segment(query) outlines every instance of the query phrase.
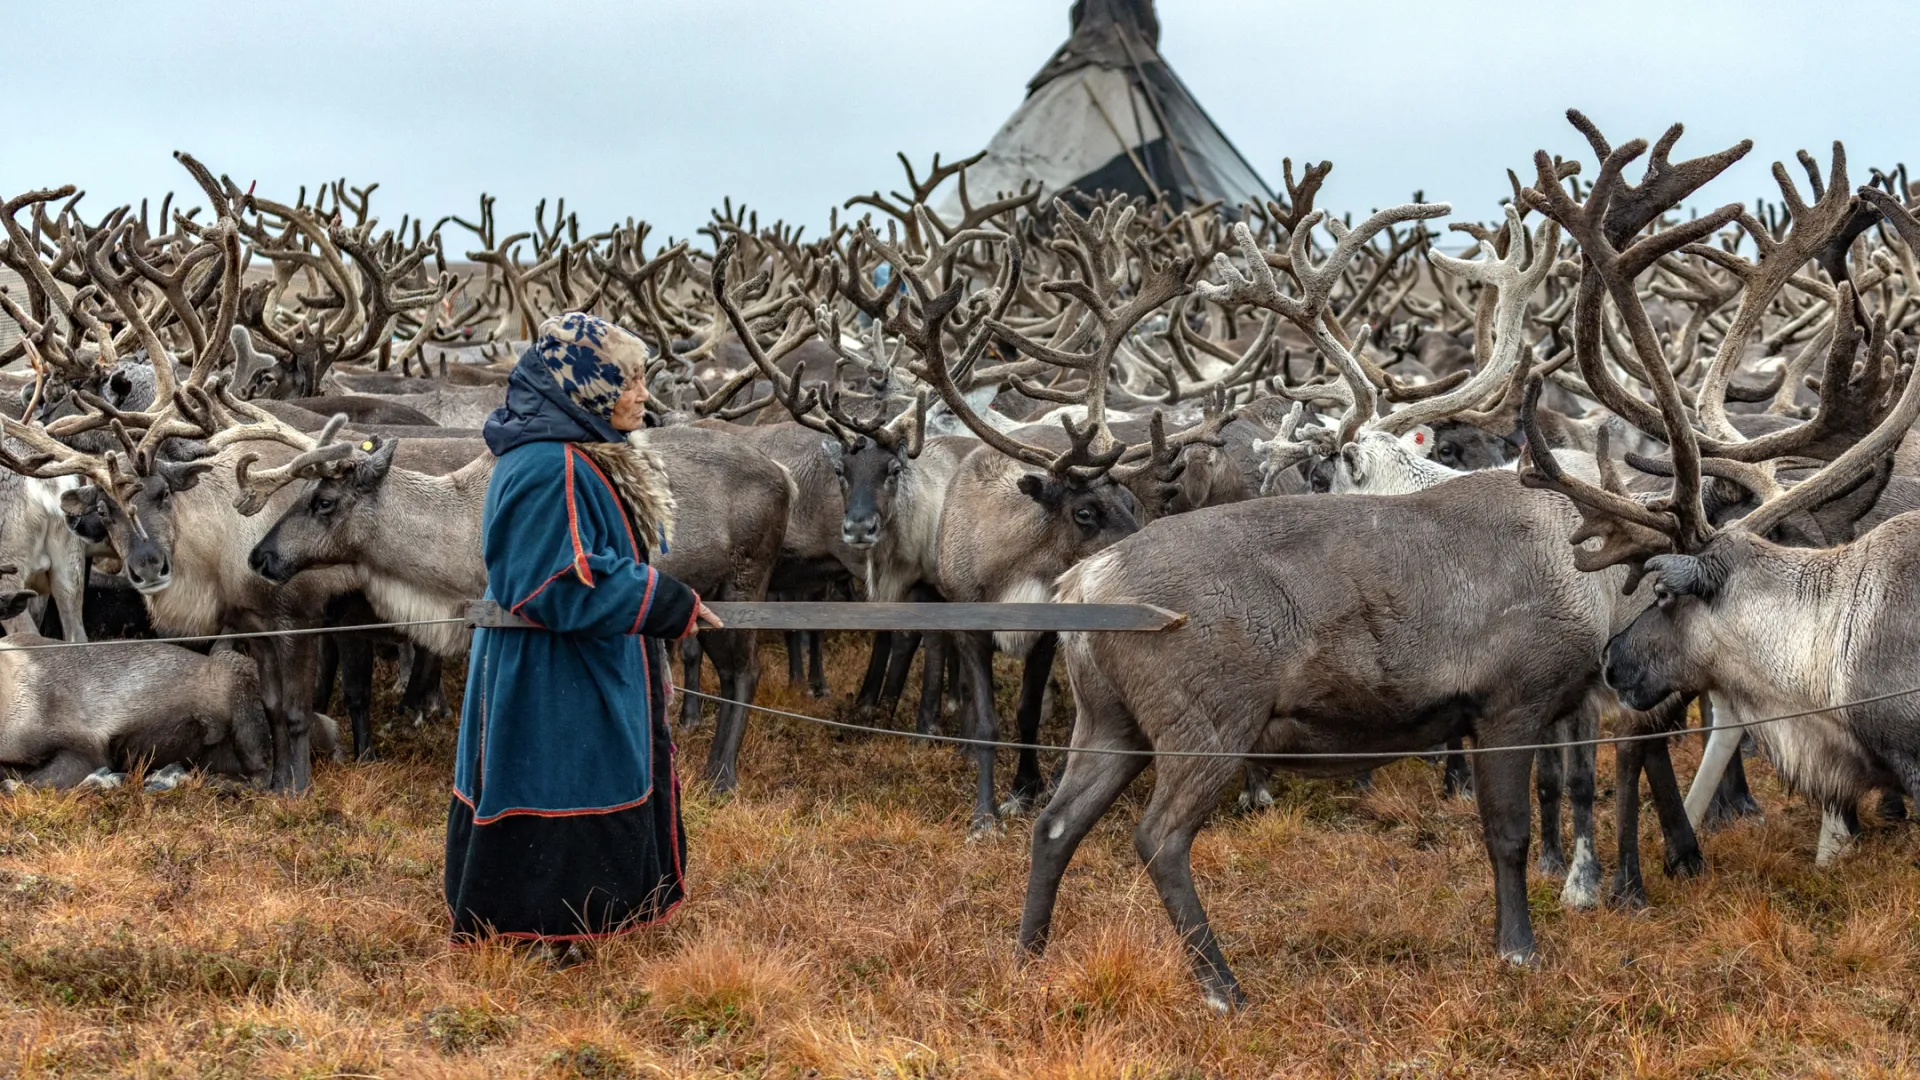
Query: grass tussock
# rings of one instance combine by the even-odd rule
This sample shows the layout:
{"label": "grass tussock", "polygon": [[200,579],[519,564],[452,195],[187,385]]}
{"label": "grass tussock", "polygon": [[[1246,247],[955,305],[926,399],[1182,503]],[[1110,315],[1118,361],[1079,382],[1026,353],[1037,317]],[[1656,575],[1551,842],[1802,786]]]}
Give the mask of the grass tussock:
{"label": "grass tussock", "polygon": [[[1013,946],[1027,870],[1027,820],[979,843],[964,840],[972,767],[951,749],[880,737],[844,739],[803,724],[754,716],[745,742],[741,791],[720,799],[687,777],[692,897],[668,925],[605,943],[588,962],[561,972],[511,946],[448,949],[439,874],[453,728],[395,723],[376,765],[318,766],[314,793],[296,801],[194,781],[173,792],[21,793],[0,804],[0,1077],[806,1077],[893,1080],[975,1077],[1170,1080],[1258,1076],[1913,1076],[1920,1062],[1920,828],[1875,827],[1832,872],[1811,867],[1817,811],[1783,792],[1763,765],[1749,766],[1768,816],[1707,836],[1708,873],[1690,882],[1663,878],[1653,817],[1647,814],[1648,910],[1563,912],[1556,883],[1536,875],[1529,893],[1545,962],[1538,971],[1509,971],[1491,955],[1491,880],[1472,803],[1440,801],[1438,768],[1414,761],[1385,768],[1364,797],[1341,783],[1283,782],[1271,811],[1238,816],[1228,799],[1193,851],[1204,900],[1254,1003],[1242,1014],[1218,1019],[1206,1011],[1129,836],[1151,784],[1150,770],[1085,841],[1064,883],[1051,950],[1024,964]],[[768,648],[762,690],[770,704],[822,715],[837,707],[785,689],[783,657]],[[834,640],[828,668],[844,693],[865,667],[861,642]],[[1612,868],[1610,754],[1602,750],[1601,851]],[[683,735],[679,761],[697,766],[706,753],[705,728]],[[1064,699],[1042,738],[1065,740]]]}

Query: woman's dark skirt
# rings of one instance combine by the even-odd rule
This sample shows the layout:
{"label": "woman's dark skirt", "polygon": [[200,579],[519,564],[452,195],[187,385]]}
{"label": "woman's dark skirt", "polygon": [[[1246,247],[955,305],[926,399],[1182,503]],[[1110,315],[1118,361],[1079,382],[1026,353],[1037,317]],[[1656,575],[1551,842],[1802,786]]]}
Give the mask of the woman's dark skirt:
{"label": "woman's dark skirt", "polygon": [[653,792],[642,804],[610,812],[545,816],[519,813],[476,826],[472,808],[456,795],[451,801],[448,821],[446,886],[455,943],[469,944],[492,936],[555,942],[611,937],[658,922],[670,915],[683,898],[686,848],[665,707],[652,709]]}

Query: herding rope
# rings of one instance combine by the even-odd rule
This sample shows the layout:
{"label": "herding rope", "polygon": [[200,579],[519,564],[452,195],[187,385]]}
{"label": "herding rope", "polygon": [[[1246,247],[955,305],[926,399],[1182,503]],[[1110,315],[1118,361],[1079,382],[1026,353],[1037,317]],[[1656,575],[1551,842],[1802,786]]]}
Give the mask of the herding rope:
{"label": "herding rope", "polygon": [[405,621],[205,635],[156,638],[119,638],[77,642],[49,642],[36,644],[12,645],[7,638],[0,638],[0,650],[27,651],[133,645],[200,643],[273,637],[349,633],[360,631],[395,629],[408,627],[464,624],[468,621],[462,617],[441,619]]}
{"label": "herding rope", "polygon": [[[676,687],[673,691],[716,703],[736,705],[755,711],[835,729],[983,748],[1114,756],[1286,761],[1291,760],[1396,760],[1433,754],[1430,750],[1391,752],[1320,752],[1279,754],[1060,746],[977,739],[852,724]],[[1466,755],[1563,749],[1677,738],[1693,731],[1742,730],[1770,723],[1830,713],[1919,693],[1919,686],[1829,706],[1703,728],[1544,743],[1488,747],[1473,746],[1443,752]],[[437,619],[147,639],[108,639],[84,642],[52,642],[12,646],[0,637],[0,650],[29,651],[70,648],[109,647],[118,645],[195,643],[462,624],[470,622],[464,618]]]}
{"label": "herding rope", "polygon": [[[756,711],[837,729],[988,748],[1115,756],[1223,759],[1284,762],[1290,760],[1396,760],[1433,754],[1430,750],[1391,752],[1326,752],[1259,754],[1244,752],[1195,751],[1062,746],[983,740],[849,724],[676,687],[674,691],[717,703],[739,705]],[[1920,693],[1920,686],[1833,705],[1754,720],[1715,725],[1711,727],[1557,742],[1484,747],[1477,746],[1438,752],[1467,755],[1562,749],[1667,739],[1718,730],[1739,730],[1771,723],[1837,711]]]}

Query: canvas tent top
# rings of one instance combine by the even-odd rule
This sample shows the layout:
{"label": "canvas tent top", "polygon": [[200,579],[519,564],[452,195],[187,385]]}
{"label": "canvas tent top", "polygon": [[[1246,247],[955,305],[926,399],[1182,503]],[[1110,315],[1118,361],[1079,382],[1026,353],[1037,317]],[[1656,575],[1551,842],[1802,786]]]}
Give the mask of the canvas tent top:
{"label": "canvas tent top", "polygon": [[1176,209],[1218,199],[1230,208],[1271,198],[1271,191],[1157,52],[1159,26],[1151,0],[1076,0],[1072,10],[1072,35],[1031,80],[1027,98],[988,144],[985,158],[967,171],[968,191],[977,198],[1019,190],[1023,182],[1037,182],[1047,198],[1070,187],[1087,194],[1100,189],[1167,199]]}

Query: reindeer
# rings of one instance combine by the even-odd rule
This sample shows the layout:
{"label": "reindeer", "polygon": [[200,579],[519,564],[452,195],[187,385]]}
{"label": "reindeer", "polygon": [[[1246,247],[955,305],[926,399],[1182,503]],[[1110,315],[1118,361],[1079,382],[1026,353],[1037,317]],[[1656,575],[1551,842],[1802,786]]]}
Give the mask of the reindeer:
{"label": "reindeer", "polygon": [[[272,769],[271,743],[254,662],[229,648],[206,655],[160,642],[119,645],[110,664],[72,649],[37,650],[51,641],[27,632],[0,640],[0,773],[29,784],[60,789],[73,788],[101,769],[124,771],[141,765],[151,773],[181,763],[264,786]],[[16,617],[34,594],[18,590],[0,597],[0,617]]]}
{"label": "reindeer", "polygon": [[[1681,409],[1668,407],[1664,357],[1655,376],[1673,486],[1652,506],[1537,466],[1527,480],[1565,493],[1579,505],[1586,523],[1578,537],[1599,536],[1605,544],[1589,565],[1627,564],[1653,578],[1657,602],[1607,644],[1606,678],[1630,705],[1660,693],[1709,691],[1736,721],[1803,713],[1752,729],[1784,777],[1817,800],[1824,810],[1815,863],[1828,865],[1857,828],[1856,803],[1867,792],[1892,786],[1920,798],[1920,714],[1902,695],[1846,708],[1844,703],[1904,688],[1913,678],[1900,660],[1912,634],[1888,605],[1912,556],[1915,518],[1901,513],[1840,548],[1787,548],[1764,537],[1860,486],[1909,431],[1920,411],[1911,345],[1889,339],[1881,316],[1855,372],[1860,337],[1852,282],[1836,289],[1835,326],[1820,389],[1821,411],[1805,424],[1746,440],[1707,400],[1732,368],[1717,357],[1701,393],[1704,432],[1696,432]],[[1782,189],[1794,211],[1792,232],[1762,245],[1763,259],[1741,269],[1755,293],[1778,287],[1851,218],[1843,153],[1836,143],[1832,174],[1823,186],[1810,164],[1820,201],[1810,207],[1798,199],[1782,171]],[[1757,508],[1726,526],[1712,527],[1701,499],[1702,473],[1730,477],[1763,498]],[[1688,809],[1698,816],[1708,789],[1738,742],[1717,728]],[[1871,187],[1858,191],[1910,244],[1920,240],[1920,221],[1896,201]],[[1765,463],[1792,455],[1830,458],[1829,464],[1785,490]],[[1618,296],[1633,263],[1604,248],[1590,256],[1605,287]],[[1851,427],[1878,421],[1866,436],[1836,455]],[[1758,322],[1751,293],[1736,324],[1751,333]],[[1547,212],[1576,217],[1570,202],[1550,196]],[[1641,356],[1661,357],[1649,336]],[[1885,404],[1900,381],[1905,384],[1891,408]],[[1631,320],[1645,316],[1623,303]]]}
{"label": "reindeer", "polygon": [[[931,276],[948,255],[937,249],[915,260],[863,228],[862,241],[881,253],[911,287],[911,297],[888,314],[887,327],[917,356],[910,368],[984,444],[964,457],[949,485],[940,518],[937,557],[940,593],[951,602],[1028,602],[1053,599],[1052,581],[1065,569],[1139,529],[1140,506],[1113,471],[1125,460],[1148,458],[1156,447],[1129,447],[1114,438],[1105,417],[1105,390],[1111,360],[1139,319],[1186,290],[1193,263],[1185,258],[1147,266],[1131,296],[1119,296],[1115,271],[1134,210],[1118,199],[1082,218],[1061,201],[1053,208],[1067,235],[1054,242],[1079,270],[1069,279],[1044,283],[1042,289],[1072,297],[1098,332],[1092,350],[1076,352],[1049,347],[1002,321],[1021,285],[1019,243],[1008,236],[1004,283],[978,296],[961,331],[960,357],[948,364],[946,319],[958,309],[966,283],[958,280],[941,292],[931,288]],[[971,371],[991,338],[1004,341],[1052,366],[1082,374],[1086,380],[1084,425],[1062,418],[1068,448],[1058,453],[1016,438],[975,414],[953,372]],[[1054,635],[966,633],[954,637],[972,713],[971,738],[995,740],[999,727],[993,701],[991,654],[997,648],[1025,658],[1019,725],[1022,743],[1036,741],[1041,697],[1054,655]],[[992,828],[1003,808],[996,804],[991,747],[977,751],[978,781],[972,823],[976,836]],[[1038,795],[1042,783],[1035,755],[1021,751],[1007,811],[1022,809]],[[1162,461],[1186,446],[1215,438],[1227,415],[1160,443]],[[1041,391],[1044,399],[1059,400],[1059,391]]]}
{"label": "reindeer", "polygon": [[[468,601],[484,594],[487,582],[481,555],[481,520],[495,458],[483,451],[457,470],[441,473],[415,471],[395,463],[403,443],[377,439],[361,444],[325,442],[274,470],[253,473],[244,457],[233,464],[243,512],[277,499],[281,509],[248,553],[248,564],[263,580],[285,586],[332,567],[352,572],[381,620],[459,620]],[[680,427],[650,432],[635,445],[660,456],[675,494],[677,523],[670,549],[656,554],[656,564],[712,600],[758,600],[765,594],[791,493],[784,471],[760,453],[716,433]],[[721,694],[739,702],[752,702],[758,673],[754,634],[744,630],[703,631],[703,645],[721,673]],[[720,791],[737,783],[737,754],[745,723],[744,704],[722,708],[709,758],[708,777]],[[468,636],[463,626],[443,625],[407,628],[416,643],[443,656],[464,656]],[[298,481],[290,499],[278,496]]]}
{"label": "reindeer", "polygon": [[[1495,873],[1497,947],[1513,963],[1532,963],[1535,955],[1525,896],[1529,756],[1486,751],[1540,740],[1556,720],[1596,707],[1603,646],[1638,611],[1620,600],[1624,572],[1598,581],[1549,543],[1516,543],[1516,537],[1552,537],[1577,520],[1569,504],[1529,494],[1512,473],[1489,471],[1395,497],[1339,495],[1261,500],[1174,518],[1083,563],[1060,579],[1060,596],[1075,602],[1148,602],[1189,613],[1189,625],[1153,645],[1152,663],[1135,654],[1143,645],[1115,637],[1068,635],[1066,650],[1076,704],[1075,748],[1222,751],[1227,757],[1162,758],[1157,763],[1154,794],[1136,833],[1136,846],[1190,952],[1208,1002],[1225,1010],[1242,998],[1193,888],[1187,853],[1240,753],[1284,758],[1287,752],[1411,752],[1469,732],[1483,752],[1474,759],[1476,793]],[[1355,430],[1371,396],[1372,381],[1323,317],[1325,298],[1345,254],[1391,223],[1445,214],[1447,207],[1411,204],[1381,212],[1351,230],[1337,229],[1334,249],[1316,265],[1305,245],[1313,214],[1293,231],[1287,263],[1302,295],[1283,294],[1264,256],[1250,249],[1244,274],[1221,258],[1223,284],[1205,290],[1269,307],[1298,322],[1349,379],[1357,406],[1341,426]],[[1021,942],[1030,951],[1044,946],[1061,875],[1080,839],[1149,758],[1071,755],[1056,794],[1037,822]],[[1633,257],[1650,261],[1724,222],[1730,215],[1642,240]],[[1738,154],[1681,164],[1691,191]],[[1698,869],[1690,831],[1669,852],[1670,870]],[[1202,574],[1178,553],[1203,545],[1219,554]],[[1666,167],[1664,145],[1647,184],[1664,201],[1673,191],[1654,182]],[[1405,551],[1447,550],[1445,565],[1407,558]],[[1309,763],[1317,771],[1342,769],[1337,761]],[[1231,681],[1216,677],[1219,669],[1246,674]]]}

